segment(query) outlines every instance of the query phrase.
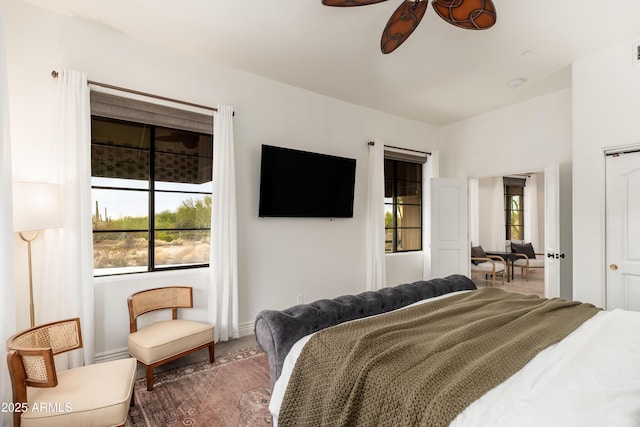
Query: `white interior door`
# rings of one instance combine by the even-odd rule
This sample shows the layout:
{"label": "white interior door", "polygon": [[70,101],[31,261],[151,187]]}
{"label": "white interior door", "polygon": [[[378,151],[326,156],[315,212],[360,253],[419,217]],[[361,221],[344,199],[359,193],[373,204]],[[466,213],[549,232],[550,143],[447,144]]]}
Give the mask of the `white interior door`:
{"label": "white interior door", "polygon": [[559,190],[560,186],[559,173],[559,166],[556,162],[545,168],[544,174],[545,222],[545,295],[546,298],[560,297],[560,263],[563,256],[560,252],[560,209]]}
{"label": "white interior door", "polygon": [[452,274],[463,274],[469,276],[470,272],[470,247],[468,237],[468,208],[467,179],[435,178],[430,180],[431,200],[431,277],[445,277]]}
{"label": "white interior door", "polygon": [[618,308],[640,311],[640,152],[607,155],[606,160],[606,280],[607,299],[606,306],[607,310]]}

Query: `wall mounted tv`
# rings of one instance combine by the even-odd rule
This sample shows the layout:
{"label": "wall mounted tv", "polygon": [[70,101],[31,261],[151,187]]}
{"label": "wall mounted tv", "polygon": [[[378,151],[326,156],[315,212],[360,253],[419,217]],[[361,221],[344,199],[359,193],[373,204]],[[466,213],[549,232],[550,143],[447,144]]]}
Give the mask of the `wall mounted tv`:
{"label": "wall mounted tv", "polygon": [[262,145],[259,206],[259,217],[296,217],[349,218],[353,217],[353,210],[356,160],[352,159],[267,145]]}

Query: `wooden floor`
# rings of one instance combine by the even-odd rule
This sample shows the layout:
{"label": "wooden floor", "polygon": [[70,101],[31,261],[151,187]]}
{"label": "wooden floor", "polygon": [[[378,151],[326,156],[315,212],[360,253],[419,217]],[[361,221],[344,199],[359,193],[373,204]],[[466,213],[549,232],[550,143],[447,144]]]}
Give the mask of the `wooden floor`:
{"label": "wooden floor", "polygon": [[[529,270],[529,279],[528,281],[520,275],[520,270],[516,269],[513,280],[509,282],[505,281],[504,286],[502,286],[502,282],[499,275],[496,279],[496,287],[509,291],[526,294],[535,294],[544,298],[544,269],[540,268]],[[492,287],[492,282],[490,277],[487,281],[483,274],[473,272],[471,278],[478,287]]]}

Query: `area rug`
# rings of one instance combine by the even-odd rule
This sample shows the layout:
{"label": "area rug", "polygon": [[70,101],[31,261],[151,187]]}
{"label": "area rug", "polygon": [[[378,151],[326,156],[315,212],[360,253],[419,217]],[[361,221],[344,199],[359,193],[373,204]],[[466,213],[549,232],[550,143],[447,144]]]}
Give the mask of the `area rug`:
{"label": "area rug", "polygon": [[240,426],[270,426],[271,419],[268,407],[270,396],[270,386],[267,355],[257,348],[251,348],[217,358],[213,364],[204,361],[158,373],[154,377],[154,390],[146,391],[146,382],[144,378],[137,378],[134,391],[136,406],[130,409],[126,427],[147,426]]}

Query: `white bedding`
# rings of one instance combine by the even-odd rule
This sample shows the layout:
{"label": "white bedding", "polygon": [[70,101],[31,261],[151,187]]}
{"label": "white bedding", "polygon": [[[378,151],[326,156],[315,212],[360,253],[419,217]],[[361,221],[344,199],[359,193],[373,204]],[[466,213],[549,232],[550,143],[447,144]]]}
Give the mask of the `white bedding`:
{"label": "white bedding", "polygon": [[[473,403],[450,424],[455,427],[467,427],[488,426],[494,427],[587,426],[640,426],[640,312],[615,310],[611,312],[601,312],[586,322],[563,340],[541,352],[517,373]],[[277,425],[279,409],[296,359],[312,335],[308,335],[295,344],[285,359],[281,375],[275,384],[269,407],[273,417],[274,425]],[[415,304],[432,302],[433,298]],[[453,293],[442,297],[458,294]]]}

